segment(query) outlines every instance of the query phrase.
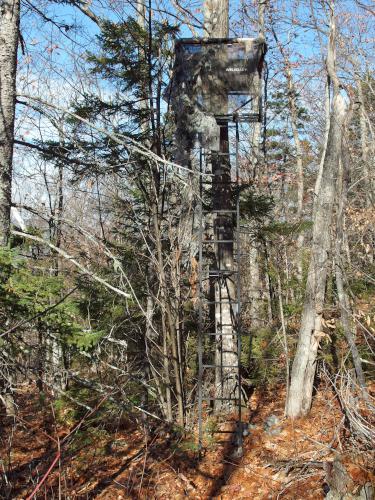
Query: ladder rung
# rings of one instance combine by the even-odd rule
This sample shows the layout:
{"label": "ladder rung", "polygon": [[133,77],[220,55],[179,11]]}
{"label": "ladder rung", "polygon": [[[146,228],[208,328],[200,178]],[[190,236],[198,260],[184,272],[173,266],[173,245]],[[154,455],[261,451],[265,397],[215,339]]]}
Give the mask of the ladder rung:
{"label": "ladder rung", "polygon": [[[215,179],[211,181],[205,181],[201,180],[201,184],[208,185],[218,184],[231,185],[239,185],[239,182],[237,181],[220,181]],[[241,184],[241,186],[245,186],[245,184]],[[250,186],[250,184],[246,184],[246,186]],[[209,175],[213,175],[215,174],[211,174]]]}
{"label": "ladder rung", "polygon": [[223,275],[227,274],[228,275],[236,273],[238,273],[238,270],[209,270],[208,272],[210,276],[217,275]]}
{"label": "ladder rung", "polygon": [[246,114],[240,114],[235,116],[229,117],[225,115],[222,116],[218,115],[215,116],[217,122],[219,126],[229,127],[230,128],[234,128],[233,124],[230,127],[229,123],[248,123],[259,122],[261,121],[260,116],[258,113],[248,113]]}
{"label": "ladder rung", "polygon": [[232,271],[230,272],[224,273],[220,273],[210,272],[208,278],[217,278],[222,277],[231,278],[231,275],[235,275],[239,273],[236,271]]}
{"label": "ladder rung", "polygon": [[221,430],[206,431],[208,430],[204,431],[208,434],[215,434],[213,433],[219,434],[223,434],[221,433],[228,434],[232,434],[237,432],[237,430],[235,429],[233,430],[226,430],[220,431]]}
{"label": "ladder rung", "polygon": [[233,243],[236,241],[234,240],[202,240],[202,243],[205,244],[210,244],[215,243],[213,244],[222,243]]}
{"label": "ladder rung", "polygon": [[[206,222],[203,227],[203,224],[202,227],[202,241],[207,242],[222,241],[226,241],[222,239],[215,240],[214,238],[208,239],[210,238],[203,238],[203,233],[206,233],[210,230],[214,230],[218,232],[222,230],[221,229],[217,229],[218,224],[214,221],[210,222]],[[233,224],[231,228],[233,230],[233,234],[234,242],[237,242],[237,230],[235,224]],[[231,223],[233,222],[232,220]]]}
{"label": "ladder rung", "polygon": [[201,211],[204,213],[202,214],[220,213],[235,213],[238,211],[234,209],[213,209],[211,210],[207,210]]}
{"label": "ladder rung", "polygon": [[[218,222],[220,218],[220,220],[225,217],[227,222],[232,225],[233,232],[237,232],[236,224],[233,220],[233,218],[232,213],[231,213],[227,215],[221,215],[219,214],[216,218],[213,218],[209,220],[204,221],[202,225],[202,234],[210,229],[216,228],[223,222]],[[235,213],[237,211],[233,210],[228,210],[228,212],[231,212]],[[213,214],[217,212],[212,212],[212,214]],[[207,214],[211,212],[207,212]],[[207,239],[206,237],[205,242]]]}

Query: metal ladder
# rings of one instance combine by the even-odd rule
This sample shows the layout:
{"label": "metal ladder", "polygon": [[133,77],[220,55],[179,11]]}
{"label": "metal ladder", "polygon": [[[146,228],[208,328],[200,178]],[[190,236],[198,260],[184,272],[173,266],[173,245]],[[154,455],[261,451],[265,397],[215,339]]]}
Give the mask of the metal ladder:
{"label": "metal ladder", "polygon": [[[198,347],[198,396],[199,454],[203,451],[204,435],[203,421],[204,403],[215,408],[227,403],[231,410],[236,410],[236,428],[232,431],[215,431],[219,433],[235,433],[236,444],[241,455],[242,453],[243,435],[242,409],[243,405],[241,382],[241,278],[240,261],[241,257],[240,238],[240,199],[241,187],[239,153],[239,128],[237,118],[228,116],[225,120],[218,121],[219,125],[234,131],[234,152],[230,153],[230,144],[227,153],[219,153],[219,169],[223,161],[229,162],[230,179],[219,181],[214,174],[209,181],[206,174],[212,174],[212,163],[207,152],[200,148],[199,161],[200,165],[199,214],[199,262],[198,273],[199,285],[198,290],[199,318]],[[220,183],[229,195],[225,208],[218,208],[213,205],[215,189],[220,189]],[[225,336],[231,336],[235,348],[229,352],[233,361],[229,365],[223,364],[223,344]],[[219,220],[229,225],[231,235],[230,239],[222,239],[216,226]],[[229,249],[233,256],[231,269],[225,268],[226,262],[221,262],[221,254]],[[235,382],[235,392],[229,396],[222,393],[228,380],[230,376]],[[211,382],[209,389],[205,389],[205,383],[210,381],[210,374],[215,382],[213,394]],[[230,324],[223,322],[223,316],[228,317],[228,307],[230,311]],[[211,262],[217,258],[213,269]],[[215,319],[211,319],[213,310]]]}

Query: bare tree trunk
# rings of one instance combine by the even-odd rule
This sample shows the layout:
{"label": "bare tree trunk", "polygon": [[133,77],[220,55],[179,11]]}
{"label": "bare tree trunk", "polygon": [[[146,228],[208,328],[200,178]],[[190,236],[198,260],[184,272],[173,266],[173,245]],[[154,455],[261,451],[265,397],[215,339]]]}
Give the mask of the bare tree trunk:
{"label": "bare tree trunk", "polygon": [[268,320],[269,324],[272,324],[274,317],[273,304],[274,300],[274,296],[271,276],[270,271],[270,261],[267,242],[263,239],[264,263],[264,272],[265,276],[264,277],[265,287],[267,299],[267,312]]}
{"label": "bare tree trunk", "polygon": [[330,234],[335,194],[335,184],[341,152],[342,130],[346,113],[345,103],[341,95],[336,95],[333,101],[333,105],[327,149],[322,176],[321,186],[316,200],[313,221],[313,239],[305,295],[305,302],[302,315],[297,350],[293,364],[287,410],[288,416],[295,417],[307,414],[311,405],[313,386],[316,368],[316,360],[319,343],[323,310],[326,281],[330,260]]}
{"label": "bare tree trunk", "polygon": [[0,246],[6,246],[9,240],[10,232],[11,185],[14,138],[15,104],[16,96],[16,83],[17,53],[19,34],[20,4],[20,0],[2,0],[0,4],[0,122]]}
{"label": "bare tree trunk", "polygon": [[290,369],[289,362],[290,364],[289,357],[289,352],[287,335],[285,318],[284,313],[283,306],[282,291],[281,278],[279,272],[277,276],[278,288],[279,314],[280,314],[281,325],[283,336],[283,345],[285,358],[286,370],[286,401],[288,401],[289,389]]}
{"label": "bare tree trunk", "polygon": [[[215,244],[216,263],[215,267],[218,271],[226,273],[222,276],[218,276],[215,285],[215,331],[219,334],[216,338],[216,349],[215,364],[220,367],[216,369],[216,397],[225,398],[235,398],[238,391],[238,385],[233,369],[238,364],[236,335],[232,335],[235,314],[234,303],[236,296],[235,275],[230,275],[230,270],[234,270],[234,262],[233,243]],[[228,210],[233,209],[231,191],[231,167],[229,157],[229,140],[228,127],[226,125],[218,127],[219,134],[218,141],[220,154],[216,151],[212,151],[213,195],[213,210]],[[228,0],[204,0],[204,26],[207,36],[211,38],[225,38],[229,36],[229,5]],[[215,240],[234,240],[234,230],[232,214],[222,213],[214,218],[214,228]],[[230,409],[234,406],[231,401],[215,401],[215,410],[219,411],[224,408]],[[227,102],[221,98],[221,103],[224,115],[227,107]],[[226,368],[221,368],[223,364]]]}
{"label": "bare tree trunk", "polygon": [[[304,183],[303,154],[301,143],[298,130],[298,110],[296,100],[296,91],[290,67],[290,61],[285,57],[285,72],[288,84],[288,96],[292,129],[296,153],[297,186],[297,207],[296,216],[297,220],[301,222],[303,211]],[[302,254],[304,239],[303,233],[300,229],[297,240],[297,250],[298,254],[297,261],[298,278],[302,282],[303,266],[303,252]]]}
{"label": "bare tree trunk", "polygon": [[254,242],[250,240],[249,257],[249,268],[248,272],[250,277],[249,284],[250,315],[251,323],[251,328],[254,333],[263,323],[262,314],[263,305],[262,302],[262,282],[260,272],[260,265],[259,260],[260,258],[258,245]]}
{"label": "bare tree trunk", "polygon": [[228,0],[204,0],[204,28],[206,35],[210,38],[224,38],[229,36],[229,4]]}
{"label": "bare tree trunk", "polygon": [[313,210],[313,233],[311,253],[305,295],[305,301],[301,321],[297,349],[292,368],[289,395],[287,403],[287,415],[291,417],[297,417],[308,413],[311,406],[317,354],[321,333],[321,322],[323,313],[327,275],[330,264],[330,235],[334,204],[336,193],[336,181],[342,150],[342,139],[344,123],[347,114],[345,102],[339,91],[340,85],[336,74],[335,55],[335,22],[333,8],[331,3],[330,28],[328,50],[326,63],[328,76],[333,85],[334,95],[330,117],[330,123],[321,171],[317,176],[321,174]]}
{"label": "bare tree trunk", "polygon": [[344,330],[344,334],[350,350],[358,381],[363,391],[363,395],[367,398],[366,384],[359,353],[355,341],[355,326],[351,319],[351,311],[349,299],[344,286],[343,260],[344,226],[344,212],[347,201],[348,173],[347,160],[343,159],[340,163],[340,173],[338,181],[338,197],[339,201],[337,210],[336,229],[335,260],[335,273],[337,292],[340,309],[341,318],[341,322]]}
{"label": "bare tree trunk", "polygon": [[[161,390],[158,378],[158,376],[152,368],[152,364],[148,357],[148,347],[149,343],[153,338],[153,329],[154,301],[150,287],[153,280],[150,276],[149,283],[149,294],[146,303],[146,314],[145,318],[146,322],[144,336],[145,355],[142,361],[142,372],[141,376],[143,384],[142,407],[147,410],[148,409],[149,397],[148,386],[150,370],[153,371],[154,378],[159,394],[163,411],[168,421],[172,420],[172,411],[170,393],[170,383],[166,384],[167,403]],[[137,22],[143,30],[146,26],[146,6],[144,0],[137,0],[136,6],[137,14]],[[147,88],[142,88],[142,98],[139,104],[139,108],[144,111],[148,106],[147,93]],[[148,121],[141,123],[141,129],[143,134],[147,135],[148,129]],[[145,412],[142,417],[145,432],[148,432],[147,414]],[[140,46],[138,53],[139,60],[143,60],[145,55]],[[163,363],[168,365],[168,359],[165,352]],[[152,275],[149,268],[146,274],[146,276]],[[165,340],[165,330],[163,327],[163,340]],[[166,347],[163,352],[167,350]]]}
{"label": "bare tree trunk", "polygon": [[164,374],[166,389],[165,387],[166,397],[166,417],[168,422],[173,422],[173,414],[171,392],[171,382],[169,362],[168,349],[168,344],[169,342],[167,328],[165,322],[165,317],[162,313],[162,320],[163,342],[163,362]]}
{"label": "bare tree trunk", "polygon": [[176,326],[168,293],[167,283],[164,268],[164,263],[161,242],[161,237],[156,203],[153,204],[152,211],[153,222],[157,257],[158,265],[159,279],[161,291],[161,297],[163,301],[163,305],[165,312],[166,322],[166,326],[168,330],[172,357],[172,364],[174,371],[175,388],[178,410],[177,423],[182,426],[184,425],[184,414],[183,389],[179,364],[178,346]]}
{"label": "bare tree trunk", "polygon": [[[63,189],[64,181],[64,167],[62,163],[59,163],[58,168],[57,198],[57,206],[55,212],[55,244],[57,248],[61,248],[62,236],[62,220],[64,205],[64,193]],[[60,260],[59,256],[56,256],[55,265],[55,275],[58,276],[60,269]],[[60,138],[60,145],[63,145],[63,140],[62,142]]]}
{"label": "bare tree trunk", "polygon": [[[251,161],[253,169],[252,175],[254,179],[259,175],[259,168],[261,160],[261,156],[260,141],[262,125],[261,120],[254,123],[253,131],[253,135],[251,139],[252,147],[252,154]],[[266,5],[268,0],[258,0],[258,31],[259,37],[265,39],[265,11]],[[261,96],[263,92],[262,91],[262,79],[258,78],[256,81],[257,89],[257,95]],[[263,163],[263,169],[265,166]],[[263,160],[264,163],[264,157]]]}
{"label": "bare tree trunk", "polygon": [[[263,307],[262,300],[262,284],[260,268],[260,261],[259,242],[250,237],[249,246],[249,267],[248,272],[250,280],[249,291],[251,328],[254,333],[263,323],[261,316]],[[251,139],[252,147],[252,156],[251,160],[253,168],[253,178],[255,179],[259,170],[259,165],[261,161],[261,155],[260,140],[262,123],[259,121],[254,123],[253,134]],[[258,0],[258,29],[259,37],[265,38],[265,11],[267,0]],[[257,81],[257,94],[262,96],[262,80],[260,77]]]}
{"label": "bare tree trunk", "polygon": [[[66,378],[62,373],[66,367],[64,367],[64,348],[62,339],[47,335],[46,355],[48,359],[51,372],[51,382],[52,386],[58,392],[66,389]],[[55,199],[54,203],[54,207],[52,211],[52,225],[53,231],[51,235],[52,242],[57,248],[61,248],[62,238],[62,222],[64,206],[64,165],[62,161],[59,161],[57,167],[57,182]],[[55,276],[59,276],[60,272],[61,257],[57,253],[53,260],[53,264],[54,268],[53,273]],[[60,124],[59,131],[59,146],[64,147],[64,135],[63,128],[64,126],[63,117]],[[47,181],[46,186],[48,190]]]}
{"label": "bare tree trunk", "polygon": [[[17,54],[19,34],[20,8],[20,0],[0,0],[0,7],[0,246],[8,246],[10,236],[10,221],[12,178],[12,170],[14,139],[14,132],[16,89]],[[1,398],[5,407],[7,415],[11,416],[15,415],[15,404],[11,390],[12,382],[12,374],[10,370],[7,380],[0,380],[2,392]]]}
{"label": "bare tree trunk", "polygon": [[356,75],[356,81],[358,94],[360,125],[361,153],[362,165],[363,171],[363,175],[365,178],[365,184],[366,205],[369,207],[373,205],[374,201],[374,186],[372,174],[369,163],[369,157],[368,136],[365,112],[365,104],[361,79]]}
{"label": "bare tree trunk", "polygon": [[347,114],[345,102],[339,91],[340,84],[337,77],[335,65],[335,23],[333,9],[331,4],[330,32],[327,59],[327,72],[333,84],[334,92],[327,145],[324,158],[319,189],[316,195],[313,214],[313,239],[305,295],[305,301],[302,316],[297,349],[292,368],[290,388],[287,404],[287,415],[291,417],[298,417],[308,413],[311,406],[317,355],[321,333],[321,323],[323,312],[327,275],[330,263],[330,235],[334,204],[336,193],[336,179],[342,151],[342,138],[344,123]]}
{"label": "bare tree trunk", "polygon": [[327,74],[327,79],[325,87],[325,131],[324,135],[323,148],[317,176],[314,189],[314,194],[315,198],[318,195],[320,188],[326,152],[328,141],[328,136],[330,124],[331,105],[330,84],[330,78]]}
{"label": "bare tree trunk", "polygon": [[[301,221],[303,210],[304,184],[303,152],[298,129],[298,110],[296,98],[296,90],[291,69],[291,64],[287,53],[285,49],[278,39],[276,32],[272,29],[274,37],[284,61],[284,66],[283,70],[287,82],[288,94],[288,100],[291,124],[296,154],[297,188],[297,206],[296,217],[298,221]],[[297,259],[297,265],[298,277],[301,282],[302,279],[302,273],[303,255],[302,253],[304,238],[302,231],[300,231],[297,240],[297,249],[298,254]]]}

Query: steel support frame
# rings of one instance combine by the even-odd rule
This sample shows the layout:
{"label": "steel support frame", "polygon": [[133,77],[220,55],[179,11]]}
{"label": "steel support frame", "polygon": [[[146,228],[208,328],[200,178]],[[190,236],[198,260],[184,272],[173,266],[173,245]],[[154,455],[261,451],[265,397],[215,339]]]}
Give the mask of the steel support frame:
{"label": "steel support frame", "polygon": [[[243,405],[242,398],[241,365],[241,284],[240,261],[241,257],[240,232],[240,195],[241,191],[240,180],[239,141],[239,120],[232,116],[227,118],[226,126],[235,128],[235,181],[230,181],[235,193],[235,207],[223,210],[216,209],[207,210],[204,206],[205,187],[207,184],[204,165],[205,155],[201,146],[199,156],[200,180],[198,216],[199,220],[199,251],[198,284],[199,293],[198,298],[199,307],[198,358],[198,445],[200,457],[203,449],[204,434],[203,425],[203,401],[210,401],[214,402],[225,400],[216,393],[214,398],[203,394],[204,375],[207,369],[211,368],[218,369],[232,368],[237,379],[238,389],[238,397],[224,398],[226,400],[235,401],[238,418],[235,431],[237,434],[236,438],[239,454],[242,454],[243,435],[242,410]],[[232,244],[236,244],[236,260],[232,262],[236,269],[226,271],[219,269],[226,278],[235,280],[236,297],[222,300],[223,304],[233,303],[237,306],[236,313],[231,315],[232,319],[232,335],[237,337],[237,365],[226,366],[207,363],[205,356],[205,345],[208,335],[215,339],[215,349],[225,334],[215,326],[215,332],[207,332],[204,307],[210,303],[205,296],[204,290],[205,258],[204,252],[205,244],[210,243],[218,245],[232,242],[228,240],[206,240],[204,236],[206,227],[205,220],[208,215],[213,219],[220,213],[226,213],[235,216],[234,232]],[[214,301],[215,307],[217,303],[216,296]],[[213,276],[209,270],[208,277]],[[228,157],[233,156],[229,151]],[[230,126],[229,121],[235,125]]]}

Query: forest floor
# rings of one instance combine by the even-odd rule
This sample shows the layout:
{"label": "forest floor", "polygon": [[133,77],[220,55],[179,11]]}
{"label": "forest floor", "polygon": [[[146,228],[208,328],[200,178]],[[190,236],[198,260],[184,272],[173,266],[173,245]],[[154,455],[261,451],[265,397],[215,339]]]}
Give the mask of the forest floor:
{"label": "forest floor", "polygon": [[[31,498],[96,499],[211,499],[321,499],[325,497],[326,479],[330,464],[338,455],[357,486],[374,481],[375,476],[371,472],[371,454],[357,449],[350,433],[346,430],[343,416],[336,398],[329,388],[323,386],[317,394],[309,417],[290,421],[283,417],[285,394],[282,388],[274,386],[273,390],[255,392],[248,402],[247,418],[250,423],[250,433],[244,440],[244,453],[241,459],[233,458],[234,447],[229,434],[212,434],[201,460],[197,459],[195,435],[180,435],[164,426],[158,426],[146,439],[141,425],[124,420],[105,427],[82,421],[74,426],[58,423],[51,405],[45,400],[42,405],[35,391],[28,390],[18,395],[18,415],[16,419],[2,418],[0,461],[2,477],[0,498],[25,499],[39,486],[37,494]],[[234,425],[234,419],[224,422],[210,423],[212,429],[229,431]],[[270,415],[277,424],[267,428]]]}

